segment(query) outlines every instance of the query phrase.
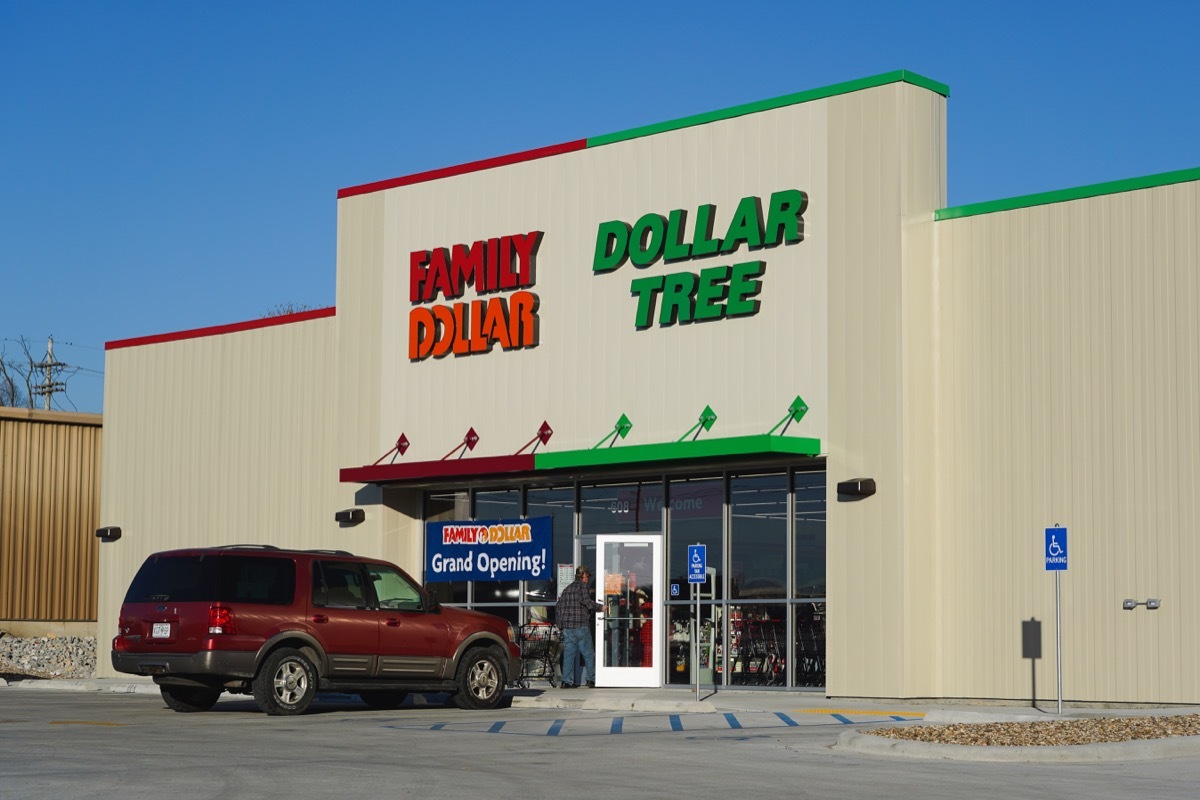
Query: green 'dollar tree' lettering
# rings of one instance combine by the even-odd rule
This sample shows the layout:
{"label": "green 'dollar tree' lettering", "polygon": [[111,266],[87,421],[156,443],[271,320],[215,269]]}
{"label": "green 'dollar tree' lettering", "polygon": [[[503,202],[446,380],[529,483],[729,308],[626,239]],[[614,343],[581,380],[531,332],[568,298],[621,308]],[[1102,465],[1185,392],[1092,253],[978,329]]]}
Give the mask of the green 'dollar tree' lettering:
{"label": "green 'dollar tree' lettering", "polygon": [[698,206],[690,242],[684,240],[688,223],[686,210],[676,209],[665,216],[652,212],[644,215],[631,225],[623,220],[604,221],[598,226],[592,271],[598,273],[616,270],[628,261],[638,268],[646,268],[661,260],[674,262],[714,255],[733,253],[743,244],[752,249],[801,242],[804,235],[803,218],[808,202],[806,192],[792,189],[772,193],[764,219],[761,198],[750,195],[741,199],[731,218],[724,237],[715,240],[712,235],[716,206],[709,204]]}

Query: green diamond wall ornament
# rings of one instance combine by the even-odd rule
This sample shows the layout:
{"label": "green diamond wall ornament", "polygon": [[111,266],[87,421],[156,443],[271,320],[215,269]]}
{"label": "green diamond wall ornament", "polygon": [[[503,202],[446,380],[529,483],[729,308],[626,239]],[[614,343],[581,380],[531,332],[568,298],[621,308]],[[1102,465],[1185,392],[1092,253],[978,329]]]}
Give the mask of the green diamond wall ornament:
{"label": "green diamond wall ornament", "polygon": [[632,427],[632,422],[623,412],[616,425],[616,430],[620,437],[621,438],[625,438]]}
{"label": "green diamond wall ornament", "polygon": [[606,435],[602,440],[595,445],[592,449],[599,449],[605,442],[609,443],[610,448],[617,438],[625,438],[631,429],[633,424],[626,414],[622,413],[611,432]]}
{"label": "green diamond wall ornament", "polygon": [[807,412],[810,409],[800,395],[797,395],[788,408],[788,415],[786,416],[769,431],[768,435],[774,434],[776,430],[783,426],[780,435],[786,433],[787,427],[793,422],[797,422],[801,420]]}
{"label": "green diamond wall ornament", "polygon": [[807,412],[810,409],[798,394],[788,409],[791,414],[791,421],[799,422]]}
{"label": "green diamond wall ornament", "polygon": [[705,431],[710,431],[718,417],[715,411],[708,404],[700,414],[699,421],[682,436],[676,441],[681,442],[691,436],[694,441],[699,435],[701,427]]}

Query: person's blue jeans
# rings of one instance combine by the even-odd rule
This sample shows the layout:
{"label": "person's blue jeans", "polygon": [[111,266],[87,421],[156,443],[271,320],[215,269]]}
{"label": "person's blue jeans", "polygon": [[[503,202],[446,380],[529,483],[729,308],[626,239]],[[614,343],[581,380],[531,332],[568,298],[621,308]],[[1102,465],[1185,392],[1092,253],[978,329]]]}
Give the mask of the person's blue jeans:
{"label": "person's blue jeans", "polygon": [[586,626],[563,630],[563,642],[564,646],[563,657],[562,680],[569,683],[575,682],[575,678],[579,655],[583,656],[584,666],[582,683],[594,682],[595,676],[595,657],[590,628]]}

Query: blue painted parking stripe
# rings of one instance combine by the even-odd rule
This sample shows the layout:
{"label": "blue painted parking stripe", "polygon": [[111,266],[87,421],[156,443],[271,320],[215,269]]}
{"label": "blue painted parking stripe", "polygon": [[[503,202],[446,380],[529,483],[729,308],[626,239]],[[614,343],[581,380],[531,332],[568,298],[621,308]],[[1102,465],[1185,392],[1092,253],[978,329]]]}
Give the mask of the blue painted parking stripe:
{"label": "blue painted parking stripe", "polygon": [[[631,731],[635,733],[670,732],[709,730],[724,724],[730,729],[740,730],[803,726],[791,714],[775,711],[752,712],[743,710],[738,712],[722,712],[694,716],[691,726],[685,726],[682,714],[636,714],[609,717],[609,735],[624,734],[626,718],[631,720]],[[529,730],[525,720],[428,722],[414,719],[410,724],[402,724],[402,716],[370,721],[383,727],[398,730],[419,730],[470,733],[503,733],[513,735],[539,735],[555,737],[604,734],[603,719],[596,719],[581,726],[571,718],[560,718],[538,724],[535,731]],[[882,711],[870,711],[815,709],[810,712],[813,722],[819,724],[817,717],[828,717],[844,725],[854,725],[856,718],[871,716],[881,720],[888,719],[899,722],[907,722],[919,718],[917,714],[899,714]],[[515,722],[517,727],[509,727],[508,722]]]}

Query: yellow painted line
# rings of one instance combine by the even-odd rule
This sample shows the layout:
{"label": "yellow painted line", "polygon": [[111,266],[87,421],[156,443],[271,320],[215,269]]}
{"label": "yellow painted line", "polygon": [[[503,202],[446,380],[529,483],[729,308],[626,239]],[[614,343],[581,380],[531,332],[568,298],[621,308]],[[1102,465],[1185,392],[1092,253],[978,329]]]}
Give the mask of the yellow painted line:
{"label": "yellow painted line", "polygon": [[794,709],[793,713],[835,714],[850,715],[892,716],[919,717],[925,717],[925,712],[885,710],[849,709]]}
{"label": "yellow painted line", "polygon": [[65,720],[63,721],[51,721],[47,724],[56,725],[85,725],[111,727],[121,727],[126,725],[122,723],[95,721],[79,721]]}

